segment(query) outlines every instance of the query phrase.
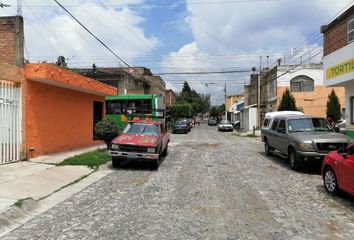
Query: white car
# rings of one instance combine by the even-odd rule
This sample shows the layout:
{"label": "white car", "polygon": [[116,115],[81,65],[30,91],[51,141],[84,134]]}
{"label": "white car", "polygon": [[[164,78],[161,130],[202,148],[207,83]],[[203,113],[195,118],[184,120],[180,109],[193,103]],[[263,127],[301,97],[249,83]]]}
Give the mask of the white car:
{"label": "white car", "polygon": [[230,121],[226,120],[222,120],[217,126],[218,131],[233,131],[233,126]]}

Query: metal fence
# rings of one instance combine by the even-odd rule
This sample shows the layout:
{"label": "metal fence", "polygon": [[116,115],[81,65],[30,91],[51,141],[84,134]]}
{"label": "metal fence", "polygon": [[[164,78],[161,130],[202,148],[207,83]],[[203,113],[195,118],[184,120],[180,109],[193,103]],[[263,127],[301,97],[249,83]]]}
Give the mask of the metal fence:
{"label": "metal fence", "polygon": [[0,81],[0,164],[10,163],[16,161],[20,159],[20,150],[22,142],[22,126],[21,95],[21,89],[19,85],[11,82]]}

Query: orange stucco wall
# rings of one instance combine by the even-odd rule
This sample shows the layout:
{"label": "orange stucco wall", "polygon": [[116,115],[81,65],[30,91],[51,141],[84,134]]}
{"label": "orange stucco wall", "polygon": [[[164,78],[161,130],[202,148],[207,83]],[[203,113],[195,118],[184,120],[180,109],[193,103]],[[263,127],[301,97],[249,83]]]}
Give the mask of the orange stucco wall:
{"label": "orange stucco wall", "polygon": [[[309,115],[326,117],[326,107],[328,99],[328,95],[330,94],[333,88],[338,97],[342,108],[346,107],[345,106],[345,95],[343,87],[328,87],[317,85],[315,87],[315,91],[311,92],[291,92],[296,101],[296,107],[303,111],[304,113]],[[283,94],[287,87],[277,87],[277,106],[273,106],[277,109],[280,102]]]}
{"label": "orange stucco wall", "polygon": [[33,148],[34,150],[29,153],[29,157],[33,157],[45,154],[57,152],[94,144],[101,142],[93,140],[93,102],[98,101],[104,103],[104,97],[97,96],[54,86],[33,81],[27,81],[26,88],[27,97],[26,100],[26,139],[28,149]]}
{"label": "orange stucco wall", "polygon": [[83,91],[90,92],[96,95],[104,96],[117,95],[118,89],[109,85],[102,83],[90,78],[81,75],[53,65],[47,64],[25,64],[25,78],[29,80],[33,80],[37,81],[46,82],[53,85],[54,84],[71,89],[83,92]]}

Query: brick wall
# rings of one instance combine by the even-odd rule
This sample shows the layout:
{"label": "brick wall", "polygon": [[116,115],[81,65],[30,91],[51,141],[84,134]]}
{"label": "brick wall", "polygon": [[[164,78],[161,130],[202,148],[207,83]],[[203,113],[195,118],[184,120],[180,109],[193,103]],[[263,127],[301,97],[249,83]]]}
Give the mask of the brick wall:
{"label": "brick wall", "polygon": [[331,25],[324,32],[324,56],[325,56],[347,45],[348,44],[347,39],[347,27],[348,21],[354,17],[354,12],[343,18],[338,20],[335,24]]}
{"label": "brick wall", "polygon": [[23,48],[23,19],[19,15],[15,17],[0,17],[0,61],[14,65],[23,66],[24,59]]}

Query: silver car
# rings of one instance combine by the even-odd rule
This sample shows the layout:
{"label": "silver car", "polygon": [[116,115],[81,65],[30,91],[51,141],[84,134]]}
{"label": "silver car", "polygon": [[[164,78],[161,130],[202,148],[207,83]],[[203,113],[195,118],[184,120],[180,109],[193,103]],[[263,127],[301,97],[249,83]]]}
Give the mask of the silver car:
{"label": "silver car", "polygon": [[298,170],[303,168],[304,163],[313,161],[314,162],[322,162],[324,157],[331,151],[347,147],[351,142],[350,138],[340,133],[336,133],[327,121],[321,117],[314,117],[306,115],[290,115],[286,116],[279,116],[275,117],[271,126],[269,129],[260,129],[263,133],[265,146],[265,151],[268,156],[276,153],[289,158],[290,165],[291,169]]}
{"label": "silver car", "polygon": [[230,121],[226,120],[222,120],[217,126],[218,131],[233,131],[233,126]]}

